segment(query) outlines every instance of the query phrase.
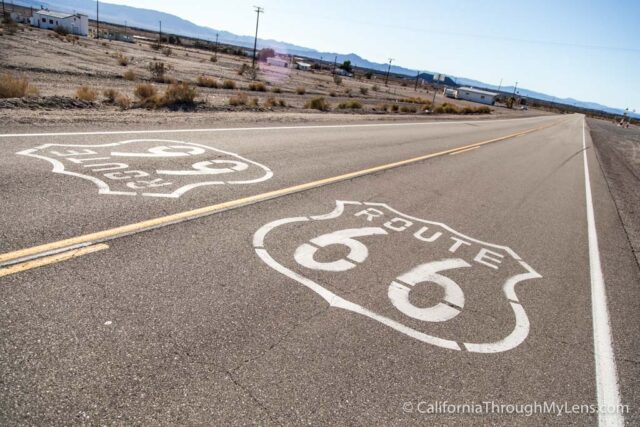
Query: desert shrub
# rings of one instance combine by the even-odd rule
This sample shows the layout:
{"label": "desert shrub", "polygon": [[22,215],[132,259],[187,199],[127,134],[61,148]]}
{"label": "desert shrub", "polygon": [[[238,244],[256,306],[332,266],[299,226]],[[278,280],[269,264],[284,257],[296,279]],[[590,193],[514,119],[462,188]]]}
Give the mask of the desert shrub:
{"label": "desert shrub", "polygon": [[107,89],[103,91],[103,95],[105,99],[105,101],[110,103],[114,103],[119,94],[116,90],[112,89]]}
{"label": "desert shrub", "polygon": [[70,43],[75,44],[79,41],[79,37],[71,34],[67,34],[65,37],[65,40]]}
{"label": "desert shrub", "polygon": [[218,84],[216,80],[212,78],[202,75],[197,77],[197,85],[201,87],[213,88],[217,88]]}
{"label": "desert shrub", "polygon": [[336,85],[341,85],[342,83],[342,78],[340,76],[336,75],[334,75],[333,80]]}
{"label": "desert shrub", "polygon": [[249,102],[249,106],[254,107],[258,107],[259,105],[259,99],[257,98],[252,98]]}
{"label": "desert shrub", "polygon": [[330,109],[330,106],[323,97],[317,97],[312,99],[305,104],[305,108],[314,109],[322,111],[326,111]]}
{"label": "desert shrub", "polygon": [[245,63],[243,63],[238,71],[238,75],[243,75],[250,67]]}
{"label": "desert shrub", "polygon": [[370,71],[368,71],[364,74],[365,78],[370,79],[373,77],[373,73]]}
{"label": "desert shrub", "polygon": [[265,92],[267,91],[267,88],[265,84],[261,82],[253,82],[249,84],[248,89],[252,91],[256,91]]}
{"label": "desert shrub", "polygon": [[188,83],[185,82],[181,83],[172,83],[166,90],[159,103],[164,106],[174,106],[179,105],[186,106],[190,106],[194,105],[197,94],[197,89]]}
{"label": "desert shrub", "polygon": [[56,26],[53,31],[61,36],[65,36],[69,34],[67,29],[65,27],[61,26]]}
{"label": "desert shrub", "polygon": [[162,53],[167,57],[172,55],[172,49],[168,47],[166,47],[162,49]]}
{"label": "desert shrub", "polygon": [[367,95],[369,90],[367,87],[362,86],[359,90],[362,95]]}
{"label": "desert shrub", "polygon": [[448,103],[442,103],[444,104],[438,106],[434,108],[433,112],[440,114],[460,114],[462,111],[456,106],[452,104]]}
{"label": "desert shrub", "polygon": [[131,102],[130,98],[128,96],[124,95],[119,95],[115,100],[115,104],[119,107],[124,110],[130,108]]}
{"label": "desert shrub", "polygon": [[214,62],[213,63],[217,62],[217,56],[211,56],[210,58],[210,62]]}
{"label": "desert shrub", "polygon": [[264,104],[266,108],[267,107],[270,108],[275,106],[277,105],[277,101],[275,97],[271,96],[267,98]]}
{"label": "desert shrub", "polygon": [[132,70],[127,70],[123,75],[123,79],[127,80],[128,81],[133,81],[136,79],[136,75],[134,71]]}
{"label": "desert shrub", "polygon": [[27,78],[23,77],[18,77],[8,73],[0,74],[0,98],[13,98],[29,96],[34,96],[38,94],[38,90],[30,84]]}
{"label": "desert shrub", "polygon": [[167,69],[164,62],[157,61],[155,62],[151,62],[148,67],[149,71],[150,71],[152,80],[159,82],[164,82],[164,77]]}
{"label": "desert shrub", "polygon": [[352,89],[350,88],[346,88],[345,90],[345,94],[350,97],[351,97],[351,95]]}
{"label": "desert shrub", "polygon": [[230,96],[228,101],[230,106],[236,106],[247,105],[248,101],[248,96],[244,93],[240,93]]}
{"label": "desert shrub", "polygon": [[405,82],[402,82],[401,85],[402,87],[406,87],[409,85]]}
{"label": "desert shrub", "polygon": [[150,84],[140,84],[135,87],[134,92],[135,97],[140,101],[146,101],[153,98],[157,96],[157,91],[156,87]]}
{"label": "desert shrub", "polygon": [[389,110],[389,105],[387,104],[382,104],[377,108],[381,111],[386,112]]}
{"label": "desert shrub", "polygon": [[91,102],[96,100],[97,99],[97,95],[96,91],[92,89],[87,86],[80,86],[76,91],[76,97],[81,100],[83,101],[87,101]]}
{"label": "desert shrub", "polygon": [[275,88],[272,88],[272,92],[275,93],[282,93],[282,92],[281,88],[277,87],[273,87]]}
{"label": "desert shrub", "polygon": [[296,93],[299,95],[304,95],[306,93],[306,89],[305,88],[301,86],[302,87],[297,87],[296,89]]}
{"label": "desert shrub", "polygon": [[334,97],[336,96],[336,92],[334,91],[330,91],[329,96]]}
{"label": "desert shrub", "polygon": [[223,81],[223,88],[226,89],[235,89],[236,85],[236,83],[232,80],[231,80],[228,79]]}
{"label": "desert shrub", "polygon": [[118,64],[122,66],[127,66],[129,63],[129,58],[121,53],[122,52],[117,52],[115,56],[115,58]]}
{"label": "desert shrub", "polygon": [[399,105],[395,104],[394,103],[391,107],[391,111],[394,112],[398,112],[399,110]]}
{"label": "desert shrub", "polygon": [[431,104],[431,101],[427,99],[419,97],[408,97],[406,98],[401,98],[400,100],[401,102],[419,104]]}
{"label": "desert shrub", "polygon": [[373,85],[372,88],[372,90],[376,92],[380,90],[378,89],[380,89],[378,85]]}
{"label": "desert shrub", "polygon": [[155,42],[150,44],[151,49],[156,50],[160,50],[162,46],[161,45],[159,42]]}
{"label": "desert shrub", "polygon": [[406,113],[413,113],[417,112],[417,107],[413,106],[414,105],[410,106],[403,105],[400,109],[401,112]]}
{"label": "desert shrub", "polygon": [[486,106],[481,106],[483,107],[463,107],[460,113],[465,115],[472,114],[488,114],[492,113],[490,108]]}
{"label": "desert shrub", "polygon": [[356,100],[352,100],[344,102],[338,104],[338,108],[341,109],[360,109],[364,106],[363,105],[360,101]]}
{"label": "desert shrub", "polygon": [[287,106],[286,102],[282,99],[281,98],[278,102],[278,105],[281,107],[287,107]]}

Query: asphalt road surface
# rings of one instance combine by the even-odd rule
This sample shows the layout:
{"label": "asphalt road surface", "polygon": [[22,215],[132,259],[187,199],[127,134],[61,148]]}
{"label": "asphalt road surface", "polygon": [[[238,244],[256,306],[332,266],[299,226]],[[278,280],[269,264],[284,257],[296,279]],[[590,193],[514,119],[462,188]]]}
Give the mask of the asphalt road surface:
{"label": "asphalt road surface", "polygon": [[4,425],[247,425],[638,425],[640,421],[640,279],[637,264],[593,149],[588,127],[580,114],[497,121],[350,125],[180,131],[88,132],[0,136],[0,423]]}

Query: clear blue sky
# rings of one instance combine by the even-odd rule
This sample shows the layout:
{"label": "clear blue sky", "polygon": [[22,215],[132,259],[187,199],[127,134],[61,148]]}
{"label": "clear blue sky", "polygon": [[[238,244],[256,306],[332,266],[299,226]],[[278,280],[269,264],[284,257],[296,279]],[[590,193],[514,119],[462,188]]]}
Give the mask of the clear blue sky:
{"label": "clear blue sky", "polygon": [[595,101],[612,107],[636,109],[640,113],[640,0],[531,0],[527,1],[507,0],[422,0],[350,0],[297,1],[273,0],[105,0],[109,2],[159,10],[177,15],[198,24],[243,35],[253,35],[255,23],[254,5],[264,6],[265,14],[261,16],[260,37],[283,41],[319,50],[358,54],[364,58],[378,62],[386,62],[389,57],[395,58],[394,63],[408,68],[435,71],[497,84],[503,79],[503,85],[513,85],[517,80],[520,86],[563,98],[571,97],[584,101]]}

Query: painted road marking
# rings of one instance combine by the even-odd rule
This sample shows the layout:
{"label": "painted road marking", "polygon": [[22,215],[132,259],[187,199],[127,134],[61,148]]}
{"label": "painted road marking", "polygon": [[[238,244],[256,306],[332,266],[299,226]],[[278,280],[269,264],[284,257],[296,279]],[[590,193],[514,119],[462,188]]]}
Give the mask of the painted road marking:
{"label": "painted road marking", "polygon": [[467,149],[454,152],[449,154],[450,155],[455,155],[467,152],[479,148],[477,145],[476,147],[472,147]]}
{"label": "painted road marking", "polygon": [[0,254],[0,266],[18,263],[49,254],[53,251],[58,251],[74,249],[80,246],[102,242],[202,217],[272,199],[375,173],[415,163],[472,147],[485,145],[517,137],[548,128],[564,121],[553,122],[553,123],[485,141],[454,148],[401,161],[391,163],[319,180],[293,186],[204,207],[113,228],[45,244]]}
{"label": "painted road marking", "polygon": [[53,255],[51,255],[33,260],[9,266],[4,268],[0,268],[0,277],[2,277],[47,265],[64,261],[81,256],[110,248],[107,244],[101,243],[99,244],[92,245],[77,249],[71,250]]}
{"label": "painted road marking", "polygon": [[[598,403],[600,408],[621,408],[621,400],[618,385],[618,378],[609,317],[604,279],[601,264],[589,173],[585,132],[585,120],[583,117],[582,126],[582,139],[587,219],[589,252],[593,327],[595,368],[596,372],[597,394]],[[624,416],[620,410],[599,412],[599,426],[624,426]]]}
{"label": "painted road marking", "polygon": [[144,130],[110,131],[76,132],[29,133],[0,134],[0,138],[24,137],[65,136],[90,135],[111,135],[144,134],[179,133],[225,132],[248,131],[267,131],[280,130],[313,129],[332,129],[351,128],[374,127],[424,126],[454,124],[473,124],[479,122],[487,123],[531,120],[539,118],[539,117],[533,117],[509,119],[501,119],[466,121],[457,121],[453,120],[447,121],[420,122],[410,123],[380,123],[337,125],[317,125],[258,127],[228,128],[207,128],[163,130]]}
{"label": "painted road marking", "polygon": [[[44,160],[52,164],[54,173],[77,177],[94,183],[98,188],[98,194],[177,198],[192,189],[204,186],[234,184],[252,184],[270,179],[274,175],[268,167],[234,153],[213,148],[206,145],[174,140],[152,139],[137,139],[97,145],[69,144],[46,144],[16,153]],[[187,169],[175,169],[175,159],[187,158],[191,164]],[[149,167],[148,160],[163,161],[162,168]]]}
{"label": "painted road marking", "polygon": [[[254,233],[253,243],[256,253],[268,266],[317,293],[332,307],[337,307],[365,316],[422,342],[452,350],[486,353],[496,353],[511,350],[524,342],[529,333],[529,319],[515,292],[516,284],[541,277],[510,248],[478,240],[458,232],[447,225],[406,215],[382,203],[336,201],[336,207],[331,213],[280,219],[264,225]],[[432,294],[439,287],[443,294],[440,300],[429,306],[416,305],[410,295],[419,288]],[[453,325],[450,331],[434,328],[435,324],[449,322]],[[368,284],[366,291],[352,292]],[[491,313],[490,318],[476,315],[480,313]],[[461,274],[461,268],[472,273]]]}

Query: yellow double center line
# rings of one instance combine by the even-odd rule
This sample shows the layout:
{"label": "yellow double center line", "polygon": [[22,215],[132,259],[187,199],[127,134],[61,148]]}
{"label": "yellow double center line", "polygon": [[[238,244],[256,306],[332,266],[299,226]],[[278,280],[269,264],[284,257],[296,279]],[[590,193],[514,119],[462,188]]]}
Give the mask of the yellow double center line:
{"label": "yellow double center line", "polygon": [[[22,263],[29,268],[11,268],[11,272],[6,268],[0,269],[0,277],[40,265],[50,264],[50,262],[34,265],[30,267],[25,263],[37,258],[47,257],[130,235],[218,213],[228,210],[311,189],[414,163],[441,156],[465,151],[485,145],[524,135],[551,127],[560,122],[556,122],[546,125],[492,139],[447,150],[399,161],[319,180],[293,186],[204,207],[113,228],[14,251],[0,254],[0,267],[9,266]],[[53,262],[57,262],[74,257],[75,255],[53,258]]]}

